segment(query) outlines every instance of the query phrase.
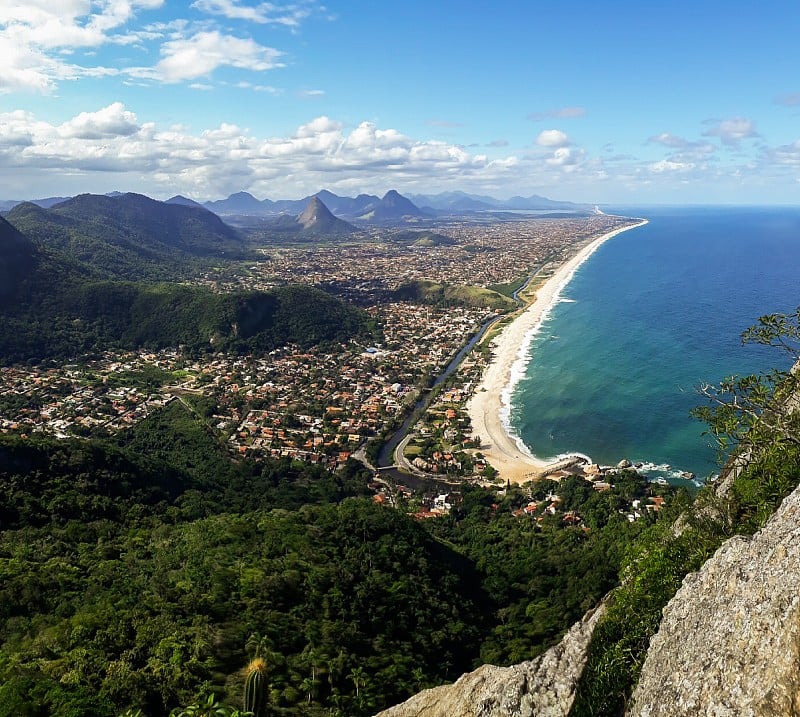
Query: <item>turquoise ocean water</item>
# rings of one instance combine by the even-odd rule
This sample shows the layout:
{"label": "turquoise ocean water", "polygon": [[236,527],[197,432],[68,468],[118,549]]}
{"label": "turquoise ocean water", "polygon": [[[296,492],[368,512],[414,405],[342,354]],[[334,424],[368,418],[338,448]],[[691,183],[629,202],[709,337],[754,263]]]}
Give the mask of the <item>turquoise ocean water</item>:
{"label": "turquoise ocean water", "polygon": [[613,464],[624,458],[653,465],[650,475],[669,477],[688,470],[702,479],[718,471],[715,448],[703,431],[705,426],[689,417],[690,409],[702,402],[695,389],[703,382],[716,382],[728,375],[752,373],[775,366],[788,369],[788,357],[777,350],[753,345],[742,346],[741,333],[765,313],[793,311],[800,303],[800,208],[641,208],[614,208],[613,213],[647,218],[650,224],[620,234],[605,243],[580,267],[530,344],[530,359],[513,392],[509,422],[513,432],[540,458],[579,452],[602,464]]}

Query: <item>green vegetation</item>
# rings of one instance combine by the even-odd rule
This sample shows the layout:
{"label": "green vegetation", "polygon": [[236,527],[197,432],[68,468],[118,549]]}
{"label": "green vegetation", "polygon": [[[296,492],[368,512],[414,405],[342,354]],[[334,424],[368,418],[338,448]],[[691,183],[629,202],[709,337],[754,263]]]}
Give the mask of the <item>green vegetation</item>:
{"label": "green vegetation", "polygon": [[428,231],[413,231],[405,230],[391,233],[386,237],[389,242],[396,243],[407,244],[419,248],[429,248],[441,246],[450,246],[456,243],[452,238],[436,232]]}
{"label": "green vegetation", "polygon": [[207,260],[222,257],[228,259],[244,258],[250,255],[240,235],[211,212],[199,207],[162,203],[139,194],[129,194],[113,197],[86,194],[78,196],[48,209],[29,203],[19,204],[7,214],[7,220],[28,237],[44,248],[97,271],[104,277],[132,280],[162,280],[186,277]]}
{"label": "green vegetation", "polygon": [[524,275],[511,282],[502,284],[490,285],[488,288],[505,296],[513,298],[514,294],[518,291],[525,285],[529,278],[529,275]]}
{"label": "green vegetation", "polygon": [[555,485],[546,480],[530,494],[514,488],[501,495],[480,488],[466,489],[461,503],[448,518],[419,524],[401,512],[366,501],[368,475],[353,461],[336,473],[287,461],[233,461],[199,411],[177,399],[113,441],[0,438],[0,715],[34,714],[114,716],[126,709],[147,716],[206,714],[210,703],[219,714],[236,714],[244,705],[248,660],[263,659],[249,695],[264,690],[266,715],[368,715],[422,688],[454,678],[486,659],[505,662],[533,656],[553,642],[574,618],[613,585],[623,545],[644,526],[629,523],[617,512],[623,498],[648,489],[643,483],[621,473],[614,492],[599,494],[579,478],[561,484],[564,505],[585,515],[585,525],[566,525],[558,516],[515,516],[510,512],[534,498],[541,501]]}
{"label": "green vegetation", "polygon": [[[726,487],[709,486],[680,514],[672,513],[680,530],[665,521],[647,531],[627,552],[620,575],[622,585],[615,590],[607,615],[599,622],[591,644],[589,657],[571,713],[576,717],[616,716],[623,714],[626,703],[636,683],[651,639],[659,627],[662,609],[676,592],[686,574],[699,568],[727,538],[738,534],[749,535],[759,530],[800,480],[800,426],[794,406],[797,390],[797,378],[792,372],[772,371],[762,376],[732,377],[717,387],[702,387],[708,402],[696,410],[694,415],[705,420],[724,451],[735,450],[719,482]],[[774,315],[762,317],[757,326],[746,332],[743,339],[780,347],[797,359],[796,347],[800,336],[800,310],[792,316]]]}
{"label": "green vegetation", "polygon": [[265,351],[291,342],[306,347],[327,342],[342,342],[358,336],[373,335],[374,325],[364,312],[315,288],[294,286],[278,287],[267,293],[217,294],[204,288],[169,284],[149,284],[86,280],[74,276],[63,283],[44,283],[47,272],[44,267],[19,287],[15,297],[0,308],[5,330],[0,337],[0,360],[7,362],[73,357],[110,348],[120,349],[177,347],[181,345],[191,352],[230,350],[240,352]]}
{"label": "green vegetation", "polygon": [[9,279],[0,290],[0,317],[5,329],[0,335],[0,361],[6,363],[71,358],[82,354],[112,348],[158,348],[182,345],[191,351],[230,349],[238,351],[263,351],[288,342],[308,346],[330,341],[345,341],[374,331],[374,325],[363,312],[319,290],[308,287],[286,286],[267,292],[217,294],[205,288],[172,284],[149,284],[94,279],[91,270],[23,236],[10,223],[0,220],[0,276]]}
{"label": "green vegetation", "polygon": [[511,310],[516,306],[515,302],[510,298],[490,289],[474,286],[450,286],[425,280],[419,280],[403,284],[395,290],[393,298],[397,300],[407,300],[439,306],[459,306],[484,307],[488,309]]}
{"label": "green vegetation", "polygon": [[[643,479],[621,472],[614,478],[615,488],[608,492],[597,492],[588,481],[573,476],[559,483],[547,480],[535,483],[531,494],[512,486],[499,502],[494,493],[481,489],[464,489],[464,501],[448,518],[430,522],[430,529],[441,538],[458,547],[470,557],[484,576],[484,582],[497,611],[497,621],[481,647],[480,663],[507,664],[530,659],[557,641],[566,630],[616,585],[620,562],[628,545],[645,527],[646,521],[629,522],[619,511],[635,496],[645,496],[651,489]],[[548,494],[556,491],[562,499],[559,513],[550,516]],[[539,505],[530,515],[516,516],[511,511],[525,507],[532,498]],[[584,521],[575,525],[564,523],[564,512],[576,511]]]}

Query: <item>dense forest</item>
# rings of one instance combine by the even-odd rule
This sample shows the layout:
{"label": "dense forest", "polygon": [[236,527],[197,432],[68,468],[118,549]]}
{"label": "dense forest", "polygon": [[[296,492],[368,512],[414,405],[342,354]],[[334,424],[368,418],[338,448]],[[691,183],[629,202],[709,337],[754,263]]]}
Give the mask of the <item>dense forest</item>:
{"label": "dense forest", "polygon": [[101,279],[74,256],[60,253],[48,245],[31,240],[9,223],[0,218],[0,279],[5,279],[0,290],[0,319],[5,329],[0,334],[0,360],[4,363],[73,358],[82,354],[109,349],[155,348],[183,346],[189,352],[228,350],[239,352],[268,350],[289,343],[306,346],[375,335],[375,325],[364,312],[320,290],[304,286],[282,286],[267,292],[216,293],[206,288],[172,283],[149,283]]}
{"label": "dense forest", "polygon": [[86,194],[78,196],[46,209],[31,203],[19,204],[6,214],[6,219],[26,236],[41,246],[80,263],[108,279],[160,281],[188,278],[200,267],[215,261],[247,258],[252,252],[238,232],[212,213],[200,207],[160,202],[138,194],[125,194],[112,197]]}
{"label": "dense forest", "polygon": [[[131,707],[153,717],[210,696],[240,706],[244,665],[257,652],[268,663],[269,701],[273,714],[365,715],[405,698],[419,688],[450,680],[485,660],[509,662],[538,654],[614,584],[623,549],[645,524],[631,524],[617,512],[622,501],[647,489],[642,480],[621,473],[616,490],[600,495],[579,478],[561,485],[566,504],[587,514],[586,527],[514,517],[510,511],[531,499],[522,490],[465,489],[461,503],[449,517],[420,524],[398,510],[376,505],[368,495],[368,474],[354,461],[337,473],[286,461],[233,461],[191,408],[176,401],[114,440],[68,441],[1,439],[0,451],[0,715],[116,715]],[[538,489],[543,495],[553,484],[547,480]]]}

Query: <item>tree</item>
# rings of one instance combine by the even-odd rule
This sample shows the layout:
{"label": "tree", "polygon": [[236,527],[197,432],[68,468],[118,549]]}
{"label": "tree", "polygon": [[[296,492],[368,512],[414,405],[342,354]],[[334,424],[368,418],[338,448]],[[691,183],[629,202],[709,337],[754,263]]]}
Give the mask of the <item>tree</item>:
{"label": "tree", "polygon": [[723,455],[736,446],[741,446],[740,456],[746,460],[749,453],[748,446],[773,444],[778,450],[782,446],[800,446],[800,434],[796,412],[800,404],[797,393],[798,385],[797,367],[800,356],[800,307],[792,314],[771,314],[760,317],[757,324],[744,332],[742,336],[743,343],[753,342],[778,348],[788,354],[792,362],[791,370],[773,369],[760,375],[734,376],[724,379],[719,385],[703,384],[698,390],[708,403],[693,410],[692,415],[706,422]]}

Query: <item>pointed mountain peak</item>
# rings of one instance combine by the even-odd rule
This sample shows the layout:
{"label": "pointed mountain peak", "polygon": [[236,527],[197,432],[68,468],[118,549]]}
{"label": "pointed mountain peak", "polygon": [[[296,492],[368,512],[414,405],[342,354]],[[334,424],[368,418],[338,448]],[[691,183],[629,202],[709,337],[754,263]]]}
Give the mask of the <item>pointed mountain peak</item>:
{"label": "pointed mountain peak", "polygon": [[302,225],[304,229],[321,228],[328,226],[336,221],[335,217],[319,197],[315,195],[311,197],[305,209],[297,218],[298,223]]}
{"label": "pointed mountain peak", "polygon": [[310,198],[306,207],[302,213],[296,217],[297,224],[302,227],[302,231],[315,234],[350,234],[357,230],[352,225],[336,217],[319,197],[315,195]]}
{"label": "pointed mountain peak", "polygon": [[403,201],[409,201],[393,188],[385,193],[382,199],[383,202],[397,202],[398,200]]}

